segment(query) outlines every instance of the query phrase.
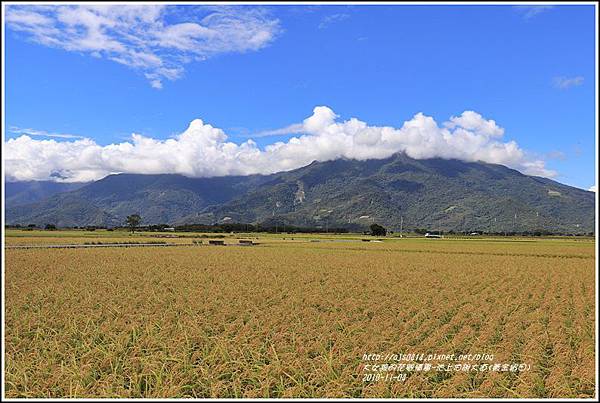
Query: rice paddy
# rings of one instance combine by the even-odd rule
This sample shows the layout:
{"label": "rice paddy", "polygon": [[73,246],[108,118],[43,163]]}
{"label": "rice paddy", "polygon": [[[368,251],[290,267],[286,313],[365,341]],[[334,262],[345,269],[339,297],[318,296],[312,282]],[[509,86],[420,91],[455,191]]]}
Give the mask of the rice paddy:
{"label": "rice paddy", "polygon": [[[239,235],[225,237],[226,247],[193,244],[195,237],[156,240],[192,244],[186,248],[5,249],[5,397],[489,397],[594,397],[595,385],[595,245],[592,239],[386,239],[381,242],[360,242],[360,237],[278,235],[257,238],[258,246],[237,246]],[[6,245],[142,241],[150,239],[142,234],[133,235],[98,232],[90,234],[13,231],[6,238]],[[457,357],[471,354],[471,359]]]}

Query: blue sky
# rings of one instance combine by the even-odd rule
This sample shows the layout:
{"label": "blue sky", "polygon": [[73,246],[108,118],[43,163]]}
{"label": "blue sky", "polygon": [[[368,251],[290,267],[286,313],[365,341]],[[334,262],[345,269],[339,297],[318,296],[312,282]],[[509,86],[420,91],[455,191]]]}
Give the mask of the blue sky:
{"label": "blue sky", "polygon": [[[335,157],[384,158],[387,150],[405,150],[414,157],[453,156],[503,163],[527,173],[546,175],[564,183],[587,189],[595,183],[595,6],[514,7],[510,6],[343,6],[276,6],[213,8],[186,6],[131,12],[76,9],[66,10],[8,6],[5,45],[5,133],[9,146],[6,167],[8,179],[37,179],[86,180],[119,171],[148,173],[173,172],[199,176],[292,169],[312,159],[330,159]],[[443,130],[478,144],[469,149],[456,140],[446,145]],[[140,27],[128,33],[113,27],[126,26],[129,18],[135,18]],[[151,32],[163,28],[159,45]],[[32,166],[31,155],[40,156],[38,166]],[[363,126],[357,130],[350,119],[357,118]],[[87,138],[56,137],[67,134]],[[149,16],[147,21],[138,21],[140,15]],[[393,128],[393,135],[381,128]]]}

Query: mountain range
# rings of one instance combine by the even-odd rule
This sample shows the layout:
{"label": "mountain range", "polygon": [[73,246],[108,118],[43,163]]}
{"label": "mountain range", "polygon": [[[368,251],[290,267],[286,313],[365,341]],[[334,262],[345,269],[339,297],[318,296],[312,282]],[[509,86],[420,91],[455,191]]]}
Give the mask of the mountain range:
{"label": "mountain range", "polygon": [[586,233],[594,231],[595,209],[595,194],[545,178],[526,175],[502,165],[438,158],[417,160],[400,153],[386,159],[360,161],[347,159],[319,162],[294,170],[268,175],[233,176],[204,178],[191,178],[174,174],[147,175],[137,174],[114,174],[94,182],[73,184],[46,182],[6,182],[5,211],[6,223],[25,225],[31,224],[44,225],[50,223],[63,227],[95,225],[112,227],[123,225],[126,216],[135,213],[141,214],[144,224],[235,223],[278,223],[301,226],[364,228],[375,222],[392,229],[426,228],[432,230],[515,232],[541,230],[565,233]]}

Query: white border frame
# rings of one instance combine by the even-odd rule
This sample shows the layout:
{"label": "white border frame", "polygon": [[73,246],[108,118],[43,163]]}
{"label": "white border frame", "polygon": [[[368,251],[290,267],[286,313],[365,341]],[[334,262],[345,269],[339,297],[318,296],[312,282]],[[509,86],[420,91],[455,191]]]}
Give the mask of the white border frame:
{"label": "white border frame", "polygon": [[[599,7],[597,1],[532,1],[528,2],[518,1],[430,1],[399,1],[347,1],[333,2],[311,1],[275,1],[271,2],[263,1],[250,1],[246,2],[232,1],[211,2],[185,1],[176,1],[172,2],[162,1],[137,2],[127,1],[88,2],[76,1],[54,2],[35,1],[13,2],[2,2],[2,100],[2,140],[5,144],[5,104],[5,9],[6,5],[91,4],[140,4],[153,5],[157,4],[174,5],[186,4],[207,5],[288,5],[300,6],[307,5],[330,5],[334,6],[349,5],[425,5],[429,6],[442,5],[589,5],[595,5],[595,44],[598,49],[598,15]],[[596,49],[595,60],[595,104],[596,108],[595,125],[595,148],[596,156],[595,160],[596,186],[595,199],[596,205],[595,228],[596,253],[595,266],[595,289],[596,293],[595,308],[596,315],[595,328],[595,362],[596,366],[595,379],[595,397],[591,398],[438,398],[331,398],[325,400],[336,401],[352,401],[356,400],[387,401],[477,401],[504,400],[527,401],[597,401],[599,388],[598,383],[598,300],[598,281],[599,277],[598,252],[598,205],[600,188],[598,190],[598,139],[599,135],[598,114],[598,53]],[[2,367],[1,382],[2,400],[9,401],[42,401],[46,400],[63,401],[186,401],[194,400],[213,401],[225,400],[232,401],[321,401],[326,399],[318,398],[211,398],[201,399],[179,398],[5,398],[5,325],[4,321],[5,305],[5,256],[2,252],[2,322],[1,328],[2,334]],[[5,188],[5,160],[3,154],[2,159],[2,226],[2,251],[5,250],[4,228],[5,218],[4,200]]]}

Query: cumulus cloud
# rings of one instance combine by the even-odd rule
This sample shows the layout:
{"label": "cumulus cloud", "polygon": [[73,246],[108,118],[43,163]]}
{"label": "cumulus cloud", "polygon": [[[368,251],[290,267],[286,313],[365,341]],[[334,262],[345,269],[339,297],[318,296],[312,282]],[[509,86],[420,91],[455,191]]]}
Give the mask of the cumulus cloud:
{"label": "cumulus cloud", "polygon": [[510,166],[527,174],[550,177],[557,174],[546,168],[543,160],[533,158],[513,141],[501,142],[504,130],[492,120],[487,120],[476,112],[466,111],[439,126],[432,117],[418,113],[399,128],[384,126],[372,126],[355,118],[343,121],[327,106],[319,106],[313,109],[313,114],[301,122],[282,129],[287,131],[291,128],[300,135],[268,145],[261,150],[252,139],[240,144],[229,141],[224,131],[198,119],[194,120],[184,132],[166,140],[159,140],[133,133],[130,141],[102,146],[88,138],[73,141],[39,140],[24,134],[5,143],[5,167],[8,180],[57,180],[69,182],[95,180],[113,173],[141,173],[146,174],[175,173],[193,177],[204,177],[229,175],[266,174],[299,168],[312,162],[345,158],[362,160],[386,158],[398,152],[405,152],[409,157],[420,159],[437,157],[470,161],[482,161]]}
{"label": "cumulus cloud", "polygon": [[451,117],[449,122],[447,122],[443,125],[451,129],[461,128],[472,131],[483,137],[502,137],[504,133],[504,129],[496,125],[495,120],[486,120],[478,113],[471,111],[464,111],[460,117]]}
{"label": "cumulus cloud", "polygon": [[7,27],[42,45],[90,55],[97,58],[105,58],[142,72],[153,88],[161,89],[165,80],[176,80],[184,74],[184,65],[190,62],[204,60],[212,56],[223,53],[256,51],[271,43],[280,31],[279,20],[272,18],[263,8],[251,7],[217,6],[213,7],[185,5],[184,11],[178,6],[153,5],[10,5],[6,7],[6,17]]}
{"label": "cumulus cloud", "polygon": [[553,79],[553,83],[556,88],[565,90],[574,87],[582,85],[584,81],[584,77],[580,76],[570,78],[566,77],[556,77]]}

